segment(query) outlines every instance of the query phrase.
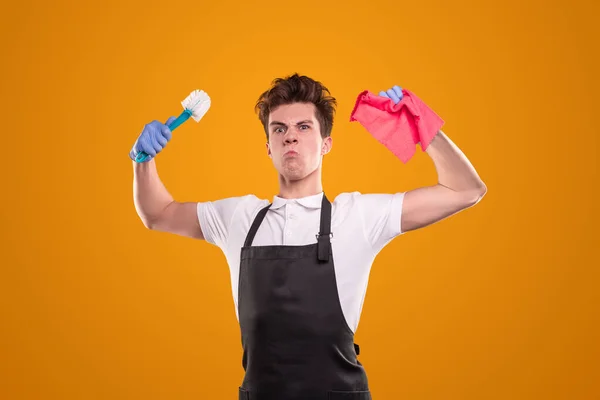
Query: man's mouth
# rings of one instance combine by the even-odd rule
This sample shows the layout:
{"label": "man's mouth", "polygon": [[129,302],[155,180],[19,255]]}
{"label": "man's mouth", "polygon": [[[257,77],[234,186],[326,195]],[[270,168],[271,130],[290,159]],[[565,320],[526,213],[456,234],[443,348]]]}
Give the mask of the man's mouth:
{"label": "man's mouth", "polygon": [[298,155],[298,153],[297,152],[293,150],[291,150],[287,151],[284,155]]}

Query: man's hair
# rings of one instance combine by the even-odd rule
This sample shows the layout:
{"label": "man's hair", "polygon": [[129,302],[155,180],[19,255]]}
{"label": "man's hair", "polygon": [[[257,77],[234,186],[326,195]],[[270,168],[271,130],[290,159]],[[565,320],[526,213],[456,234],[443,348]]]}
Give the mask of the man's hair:
{"label": "man's hair", "polygon": [[331,96],[329,90],[319,82],[312,79],[306,76],[300,76],[296,73],[292,75],[284,78],[277,78],[272,81],[272,88],[261,94],[255,106],[255,112],[257,112],[260,120],[263,125],[268,141],[269,140],[268,123],[270,112],[279,106],[295,103],[312,103],[315,107],[315,116],[320,126],[321,136],[325,138],[331,135],[335,110],[337,103],[335,98]]}

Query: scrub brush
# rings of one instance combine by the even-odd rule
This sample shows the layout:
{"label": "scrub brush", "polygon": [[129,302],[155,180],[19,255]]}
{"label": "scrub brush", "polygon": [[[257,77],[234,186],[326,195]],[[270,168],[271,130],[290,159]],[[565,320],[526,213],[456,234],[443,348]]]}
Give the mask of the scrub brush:
{"label": "scrub brush", "polygon": [[[172,131],[191,117],[193,119],[197,122],[199,122],[209,109],[211,104],[211,99],[203,90],[194,90],[188,97],[181,102],[184,110],[168,127]],[[145,161],[148,156],[148,154],[142,151],[136,157],[135,161],[139,163]]]}

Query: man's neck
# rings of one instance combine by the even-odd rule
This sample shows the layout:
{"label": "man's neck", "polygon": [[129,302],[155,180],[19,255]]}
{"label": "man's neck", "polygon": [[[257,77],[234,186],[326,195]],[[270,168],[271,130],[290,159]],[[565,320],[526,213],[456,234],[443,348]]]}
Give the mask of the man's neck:
{"label": "man's neck", "polygon": [[278,197],[286,199],[293,199],[306,197],[319,194],[323,191],[320,169],[318,169],[301,180],[295,181],[289,181],[280,175],[279,178],[279,188],[280,186]]}

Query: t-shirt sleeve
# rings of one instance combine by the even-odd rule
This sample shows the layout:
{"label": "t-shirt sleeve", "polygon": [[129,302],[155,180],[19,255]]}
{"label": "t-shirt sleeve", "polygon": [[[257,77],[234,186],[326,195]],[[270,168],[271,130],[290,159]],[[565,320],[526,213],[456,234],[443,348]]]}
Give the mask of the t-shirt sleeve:
{"label": "t-shirt sleeve", "polygon": [[226,245],[229,237],[231,224],[238,208],[244,199],[244,197],[232,197],[214,201],[202,202],[197,202],[197,214],[199,223],[204,237],[206,241],[223,249]]}
{"label": "t-shirt sleeve", "polygon": [[363,227],[365,236],[376,254],[380,251],[393,239],[403,233],[401,230],[401,219],[404,193],[396,193],[394,194],[365,194],[358,197],[358,203],[363,219]]}

